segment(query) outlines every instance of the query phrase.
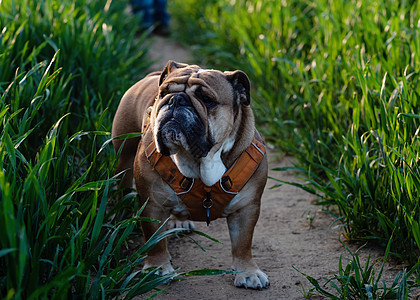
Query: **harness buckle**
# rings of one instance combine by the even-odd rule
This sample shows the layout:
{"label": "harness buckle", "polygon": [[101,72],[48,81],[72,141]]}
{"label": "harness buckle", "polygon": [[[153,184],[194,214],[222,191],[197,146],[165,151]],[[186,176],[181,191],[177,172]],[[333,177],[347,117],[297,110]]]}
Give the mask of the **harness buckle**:
{"label": "harness buckle", "polygon": [[188,191],[190,189],[193,182],[193,180],[187,177],[183,177],[181,181],[180,182],[180,186],[184,191]]}
{"label": "harness buckle", "polygon": [[210,209],[213,205],[213,201],[210,197],[210,192],[207,192],[207,196],[204,200],[203,198],[203,206],[206,210],[206,221],[208,227],[210,223]]}
{"label": "harness buckle", "polygon": [[232,188],[233,184],[231,178],[228,176],[226,176],[222,178],[221,183],[223,188],[227,191],[228,191]]}

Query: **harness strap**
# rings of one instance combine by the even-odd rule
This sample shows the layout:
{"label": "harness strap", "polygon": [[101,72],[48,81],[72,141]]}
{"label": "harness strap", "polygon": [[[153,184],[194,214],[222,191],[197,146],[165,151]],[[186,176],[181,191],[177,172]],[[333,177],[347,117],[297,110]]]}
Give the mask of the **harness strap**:
{"label": "harness strap", "polygon": [[265,146],[254,137],[249,147],[237,158],[233,164],[225,173],[222,177],[222,187],[226,192],[237,193],[242,189],[254,173],[258,167],[262,160],[265,154]]}
{"label": "harness strap", "polygon": [[[265,154],[265,146],[254,137],[253,141],[247,149],[240,155],[217,183],[210,187],[206,186],[200,179],[193,179],[183,176],[175,164],[169,156],[164,156],[157,151],[154,141],[146,148],[145,154],[152,167],[159,173],[161,177],[174,191],[180,197],[187,207],[190,213],[190,219],[194,221],[205,221],[209,224],[210,221],[221,217],[225,208],[236,195],[246,184],[255,172],[262,160]],[[211,207],[209,204],[211,200]]]}
{"label": "harness strap", "polygon": [[159,173],[161,177],[166,183],[170,185],[173,190],[178,194],[180,193],[185,192],[186,184],[189,180],[188,178],[184,177],[170,157],[162,155],[161,153],[157,151],[154,141],[146,148],[145,154],[148,160],[152,167]]}

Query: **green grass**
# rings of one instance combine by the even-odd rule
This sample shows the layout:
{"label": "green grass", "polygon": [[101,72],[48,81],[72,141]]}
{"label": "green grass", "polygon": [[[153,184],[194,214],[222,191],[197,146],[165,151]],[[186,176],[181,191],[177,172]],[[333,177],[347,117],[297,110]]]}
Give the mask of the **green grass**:
{"label": "green grass", "polygon": [[127,254],[127,242],[139,234],[140,209],[136,195],[132,194],[115,203],[115,154],[109,144],[112,116],[124,91],[144,74],[148,63],[145,57],[145,36],[135,38],[137,21],[124,13],[127,1],[48,0],[42,1],[17,1],[7,0],[0,3],[0,109],[0,265],[0,299],[92,299],[118,297],[129,298],[153,289],[176,275],[172,273],[164,277],[139,272],[139,265],[149,249],[161,239],[177,231],[161,232],[135,252]]}
{"label": "green grass", "polygon": [[420,252],[420,166],[419,162],[420,144],[420,87],[419,83],[420,59],[419,2],[382,0],[368,1],[293,1],[256,1],[238,0],[190,1],[175,1],[171,9],[178,25],[175,31],[177,39],[194,47],[196,55],[211,67],[223,69],[242,69],[250,76],[253,92],[253,104],[259,126],[269,142],[298,159],[298,163],[290,168],[300,173],[305,184],[291,183],[319,196],[319,204],[325,206],[343,224],[349,239],[374,241],[385,246],[392,235],[391,255],[413,266],[417,263]]}
{"label": "green grass", "polygon": [[308,275],[303,273],[294,267],[294,269],[304,276],[314,287],[308,291],[302,290],[301,293],[307,299],[314,295],[327,297],[329,299],[385,299],[396,299],[401,300],[411,298],[418,296],[409,288],[415,285],[413,281],[412,276],[418,267],[419,262],[409,271],[404,270],[397,274],[391,285],[388,285],[383,277],[384,266],[390,250],[391,241],[389,241],[380,268],[377,266],[378,260],[371,262],[370,252],[365,263],[361,262],[358,253],[366,244],[353,253],[346,245],[343,245],[350,255],[350,258],[345,258],[348,262],[345,266],[343,263],[343,257],[340,255],[338,275],[328,278],[322,278],[323,284],[314,278]]}

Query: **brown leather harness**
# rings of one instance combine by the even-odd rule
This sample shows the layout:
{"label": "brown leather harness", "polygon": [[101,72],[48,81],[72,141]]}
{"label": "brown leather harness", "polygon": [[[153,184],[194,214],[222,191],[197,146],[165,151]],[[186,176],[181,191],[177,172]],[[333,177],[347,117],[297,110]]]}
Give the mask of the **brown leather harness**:
{"label": "brown leather harness", "polygon": [[248,148],[239,156],[228,170],[224,174],[218,182],[212,186],[207,186],[198,178],[190,178],[183,176],[175,164],[169,156],[165,156],[157,151],[154,141],[146,148],[145,154],[152,167],[159,173],[161,177],[174,191],[185,204],[189,211],[191,220],[196,221],[206,221],[208,226],[210,221],[221,217],[226,207],[245,185],[255,172],[262,160],[265,154],[265,146],[254,137]]}

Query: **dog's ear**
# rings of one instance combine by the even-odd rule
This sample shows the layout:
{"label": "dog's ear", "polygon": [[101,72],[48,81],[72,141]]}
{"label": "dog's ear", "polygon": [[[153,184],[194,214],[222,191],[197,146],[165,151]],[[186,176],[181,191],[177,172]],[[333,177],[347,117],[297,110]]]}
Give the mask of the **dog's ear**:
{"label": "dog's ear", "polygon": [[229,72],[225,72],[227,80],[232,84],[235,100],[236,98],[237,102],[245,105],[250,105],[251,98],[250,95],[250,82],[248,77],[243,71],[237,70],[238,71]]}
{"label": "dog's ear", "polygon": [[159,82],[159,86],[160,86],[168,75],[175,70],[180,68],[184,68],[188,66],[187,64],[180,63],[170,60],[169,60],[167,64],[163,70],[161,74]]}

